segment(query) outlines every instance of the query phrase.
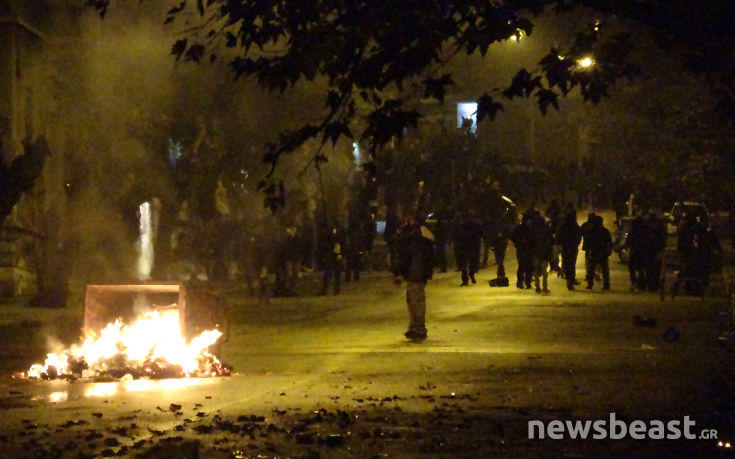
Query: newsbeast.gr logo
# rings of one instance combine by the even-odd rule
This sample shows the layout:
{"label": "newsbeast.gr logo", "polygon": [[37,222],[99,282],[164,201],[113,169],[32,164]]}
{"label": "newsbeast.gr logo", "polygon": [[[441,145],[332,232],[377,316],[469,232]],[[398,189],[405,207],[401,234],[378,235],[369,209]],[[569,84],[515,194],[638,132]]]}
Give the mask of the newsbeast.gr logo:
{"label": "newsbeast.gr logo", "polygon": [[635,420],[630,423],[617,419],[615,413],[610,413],[609,419],[589,420],[553,420],[546,423],[540,420],[528,420],[528,438],[532,440],[539,439],[549,439],[560,440],[566,437],[572,439],[593,439],[597,440],[608,439],[616,440],[628,437],[636,440],[655,439],[668,439],[672,440],[683,439],[717,439],[717,429],[707,429],[695,430],[696,422],[685,415],[682,421],[677,419],[668,421],[654,420]]}

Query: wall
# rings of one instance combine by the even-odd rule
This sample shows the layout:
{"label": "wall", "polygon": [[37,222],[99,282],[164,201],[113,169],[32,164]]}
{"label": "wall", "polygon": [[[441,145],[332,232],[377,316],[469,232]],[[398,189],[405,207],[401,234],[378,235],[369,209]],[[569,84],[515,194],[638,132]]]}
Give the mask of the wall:
{"label": "wall", "polygon": [[[47,158],[43,174],[32,191],[24,195],[0,230],[0,296],[30,296],[38,291],[40,268],[47,254],[46,245],[55,243],[48,236],[49,229],[60,230],[64,204],[63,181],[63,152],[66,128],[70,121],[59,115],[62,105],[66,104],[63,74],[68,70],[51,59],[51,50],[63,49],[76,34],[75,19],[81,3],[76,1],[44,1],[0,0],[0,106],[0,140],[2,144],[0,158],[6,165],[23,152],[22,140],[36,141],[43,134],[50,145],[51,156]],[[54,215],[48,217],[51,209]]]}

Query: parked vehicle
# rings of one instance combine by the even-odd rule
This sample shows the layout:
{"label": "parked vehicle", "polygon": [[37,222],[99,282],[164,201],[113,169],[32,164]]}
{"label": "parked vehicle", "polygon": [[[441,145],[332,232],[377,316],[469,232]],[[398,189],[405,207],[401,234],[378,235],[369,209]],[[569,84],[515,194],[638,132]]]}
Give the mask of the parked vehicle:
{"label": "parked vehicle", "polygon": [[[616,227],[613,233],[613,252],[617,254],[620,261],[627,264],[630,259],[630,250],[626,243],[633,226],[633,221],[638,217],[634,216],[627,216],[619,219],[615,222]],[[665,226],[669,221],[669,218],[664,215],[663,217],[659,217],[659,222]],[[675,242],[667,241],[664,245],[675,244]],[[670,241],[675,238],[667,237]]]}
{"label": "parked vehicle", "polygon": [[613,250],[618,256],[619,260],[623,263],[629,263],[629,249],[626,245],[627,236],[631,230],[633,221],[636,217],[629,216],[618,219],[615,223],[617,225],[613,235]]}
{"label": "parked vehicle", "polygon": [[667,225],[667,232],[669,235],[673,235],[677,233],[677,231],[683,220],[685,215],[706,216],[708,219],[710,215],[708,208],[705,204],[693,201],[679,201],[675,202],[670,212],[664,214]]}

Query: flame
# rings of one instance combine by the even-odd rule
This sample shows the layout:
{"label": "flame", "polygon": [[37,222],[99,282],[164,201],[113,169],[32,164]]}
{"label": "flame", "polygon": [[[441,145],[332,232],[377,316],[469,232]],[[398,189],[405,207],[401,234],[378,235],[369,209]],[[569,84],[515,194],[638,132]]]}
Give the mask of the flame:
{"label": "flame", "polygon": [[223,333],[215,329],[205,331],[187,343],[181,332],[179,309],[167,309],[162,311],[154,310],[141,314],[135,322],[126,325],[119,319],[109,324],[97,334],[93,332],[88,333],[81,345],[76,345],[59,354],[49,353],[44,363],[32,365],[27,374],[30,377],[55,379],[55,377],[72,376],[86,370],[86,374],[99,375],[109,375],[114,370],[116,374],[136,373],[140,376],[214,376],[226,373],[218,359],[208,352],[208,348],[216,342]]}
{"label": "flame", "polygon": [[54,392],[50,394],[49,394],[48,398],[50,402],[54,403],[66,401],[68,398],[68,393],[64,391],[59,391],[61,392]]}

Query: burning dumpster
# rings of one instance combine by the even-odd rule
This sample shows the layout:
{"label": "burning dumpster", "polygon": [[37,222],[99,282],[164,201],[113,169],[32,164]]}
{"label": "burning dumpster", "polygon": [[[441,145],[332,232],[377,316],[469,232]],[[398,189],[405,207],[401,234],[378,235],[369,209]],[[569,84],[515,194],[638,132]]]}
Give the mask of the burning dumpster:
{"label": "burning dumpster", "polygon": [[142,314],[155,310],[177,310],[182,334],[186,339],[192,339],[206,330],[217,329],[224,335],[218,340],[218,346],[229,338],[226,317],[227,306],[223,299],[211,293],[187,287],[179,283],[146,283],[144,284],[134,284],[88,285],[86,289],[84,319],[84,333],[101,331],[106,325],[120,319],[125,323],[131,323]]}
{"label": "burning dumpster", "polygon": [[229,375],[229,368],[221,363],[209,350],[218,347],[227,337],[226,302],[217,296],[176,283],[148,283],[115,285],[88,285],[86,291],[83,332],[83,342],[60,353],[49,354],[44,364],[33,365],[26,376],[49,379],[60,377],[99,376],[120,377],[124,376],[156,378]]}

